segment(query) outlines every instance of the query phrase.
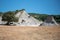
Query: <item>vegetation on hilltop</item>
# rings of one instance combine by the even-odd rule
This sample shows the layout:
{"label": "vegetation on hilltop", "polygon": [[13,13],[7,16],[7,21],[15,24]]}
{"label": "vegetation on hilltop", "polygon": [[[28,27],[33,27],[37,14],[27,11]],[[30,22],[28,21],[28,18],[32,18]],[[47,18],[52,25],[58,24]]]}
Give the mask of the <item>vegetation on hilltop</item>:
{"label": "vegetation on hilltop", "polygon": [[48,15],[46,14],[42,14],[34,13],[30,13],[28,14],[39,20],[40,22],[41,20],[44,21]]}

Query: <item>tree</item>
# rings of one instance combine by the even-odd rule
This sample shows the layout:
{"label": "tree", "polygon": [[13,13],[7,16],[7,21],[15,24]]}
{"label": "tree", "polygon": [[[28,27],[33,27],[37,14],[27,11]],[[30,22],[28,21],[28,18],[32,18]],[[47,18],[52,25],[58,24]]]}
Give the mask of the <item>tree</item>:
{"label": "tree", "polygon": [[22,11],[24,10],[26,9],[22,9]]}
{"label": "tree", "polygon": [[3,12],[0,12],[0,16],[4,15],[3,14]]}
{"label": "tree", "polygon": [[15,14],[20,11],[18,9],[17,11],[16,9]]}
{"label": "tree", "polygon": [[7,24],[8,26],[10,22],[17,22],[19,20],[17,19],[19,18],[15,17],[15,13],[14,13],[10,11],[5,13],[4,13],[2,17],[2,21],[7,21]]}

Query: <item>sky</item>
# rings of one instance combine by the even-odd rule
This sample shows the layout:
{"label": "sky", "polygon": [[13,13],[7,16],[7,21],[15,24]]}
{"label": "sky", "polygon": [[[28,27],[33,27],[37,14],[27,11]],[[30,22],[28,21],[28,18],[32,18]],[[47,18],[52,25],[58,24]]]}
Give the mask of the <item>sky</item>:
{"label": "sky", "polygon": [[45,14],[54,15],[58,15],[56,14],[60,15],[60,0],[0,0],[0,12],[3,12],[12,11],[24,9],[29,13],[36,13]]}

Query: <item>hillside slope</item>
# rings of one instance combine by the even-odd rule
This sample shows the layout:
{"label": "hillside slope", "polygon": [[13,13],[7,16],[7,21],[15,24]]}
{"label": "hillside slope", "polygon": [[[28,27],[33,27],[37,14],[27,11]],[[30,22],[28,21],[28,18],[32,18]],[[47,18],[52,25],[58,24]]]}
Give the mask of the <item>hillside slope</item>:
{"label": "hillside slope", "polygon": [[[47,17],[48,16],[50,15],[46,14],[42,14],[34,13],[30,13],[28,14],[32,16],[40,21],[40,20],[44,21]],[[53,16],[56,21],[56,22],[60,23],[60,15],[51,15],[49,16]]]}

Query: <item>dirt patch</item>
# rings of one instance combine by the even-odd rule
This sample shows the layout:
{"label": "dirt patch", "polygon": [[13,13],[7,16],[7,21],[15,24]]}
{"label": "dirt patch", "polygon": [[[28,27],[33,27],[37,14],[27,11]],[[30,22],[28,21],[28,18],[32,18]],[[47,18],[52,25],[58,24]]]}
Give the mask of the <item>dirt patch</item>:
{"label": "dirt patch", "polygon": [[0,40],[60,40],[60,27],[56,26],[58,27],[54,26],[56,27],[43,27],[45,26],[39,27],[28,27],[16,26],[0,26]]}

